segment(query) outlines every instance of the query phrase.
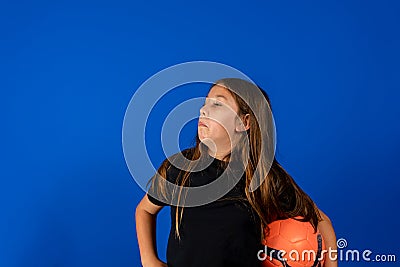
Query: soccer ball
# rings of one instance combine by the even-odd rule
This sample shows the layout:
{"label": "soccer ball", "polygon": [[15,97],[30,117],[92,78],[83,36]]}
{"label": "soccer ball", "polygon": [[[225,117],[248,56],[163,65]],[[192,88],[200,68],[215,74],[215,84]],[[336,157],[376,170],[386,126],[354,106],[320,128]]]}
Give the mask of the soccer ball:
{"label": "soccer ball", "polygon": [[264,250],[261,254],[262,263],[261,266],[266,267],[290,266],[291,267],[312,267],[323,266],[324,260],[324,253],[322,251],[326,249],[321,235],[318,231],[314,234],[314,229],[310,222],[302,222],[292,218],[288,219],[278,220],[268,224],[270,231],[269,236],[265,229],[265,238],[262,243],[264,246]]}

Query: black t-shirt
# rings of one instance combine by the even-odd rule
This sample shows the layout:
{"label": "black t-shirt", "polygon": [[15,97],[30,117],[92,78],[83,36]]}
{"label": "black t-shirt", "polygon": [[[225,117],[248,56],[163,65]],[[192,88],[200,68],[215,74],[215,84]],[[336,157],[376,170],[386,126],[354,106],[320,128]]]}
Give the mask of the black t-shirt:
{"label": "black t-shirt", "polygon": [[[251,207],[244,194],[245,173],[235,187],[220,199],[202,206],[190,207],[184,207],[182,223],[180,229],[181,241],[175,235],[175,226],[176,206],[171,205],[171,227],[168,241],[167,252],[167,266],[172,267],[250,267],[260,266],[260,262],[257,257],[257,252],[263,248],[260,239],[261,234],[260,229],[260,221],[256,213]],[[224,170],[220,165],[221,161],[215,158],[211,158],[212,162],[205,170],[190,173],[190,186],[198,186],[207,184],[218,178]],[[172,165],[167,171],[167,180],[174,183],[180,170]],[[156,199],[149,194],[147,194],[152,203],[162,206],[169,205]],[[243,200],[227,200],[226,197],[239,197]],[[149,192],[154,193],[154,188],[150,187]]]}

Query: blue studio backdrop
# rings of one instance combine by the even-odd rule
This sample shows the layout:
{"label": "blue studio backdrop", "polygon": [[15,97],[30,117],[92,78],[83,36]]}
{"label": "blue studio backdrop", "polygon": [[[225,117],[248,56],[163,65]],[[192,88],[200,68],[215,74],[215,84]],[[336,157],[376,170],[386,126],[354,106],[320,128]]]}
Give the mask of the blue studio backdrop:
{"label": "blue studio backdrop", "polygon": [[[239,69],[260,85],[270,96],[277,129],[277,158],[284,167],[332,220],[337,237],[345,239],[348,249],[371,250],[373,255],[395,255],[400,258],[398,205],[400,171],[398,162],[400,127],[399,122],[400,74],[400,4],[396,1],[210,1],[193,2],[156,1],[138,2],[118,1],[3,1],[0,10],[0,71],[2,138],[1,182],[0,267],[95,266],[141,266],[136,236],[134,215],[136,206],[145,193],[134,181],[125,163],[121,138],[124,115],[130,99],[141,84],[157,72],[175,64],[197,60],[220,62]],[[208,87],[183,86],[166,95],[152,113],[145,137],[149,155],[156,169],[166,156],[161,150],[160,129],[166,115],[179,103],[193,97],[205,97]],[[157,227],[157,245],[160,258],[164,261],[169,227],[169,208],[164,208],[159,215]],[[191,146],[196,130],[196,120],[185,125],[179,137],[181,149]],[[399,262],[368,262],[340,261],[340,266],[395,265]]]}

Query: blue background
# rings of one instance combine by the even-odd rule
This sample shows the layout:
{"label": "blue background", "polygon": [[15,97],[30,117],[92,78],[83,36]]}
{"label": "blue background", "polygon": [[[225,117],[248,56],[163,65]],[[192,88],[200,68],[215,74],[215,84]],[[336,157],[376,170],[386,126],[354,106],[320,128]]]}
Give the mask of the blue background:
{"label": "blue background", "polygon": [[[204,60],[221,62],[241,70],[267,91],[271,98],[277,129],[278,141],[277,158],[301,186],[331,218],[338,238],[346,238],[349,248],[400,256],[398,222],[400,128],[399,123],[400,6],[397,1],[227,1],[223,2],[209,1],[194,2],[154,1],[139,4],[132,1],[76,1],[3,1],[0,9],[1,39],[0,48],[1,128],[2,149],[0,195],[1,211],[0,234],[0,266],[141,266],[135,230],[134,213],[136,206],[144,194],[131,177],[122,153],[121,135],[124,112],[136,89],[152,75],[166,67],[187,61]],[[169,225],[169,208],[164,208],[158,218],[157,243],[160,256],[164,261]],[[147,147],[156,168],[164,158],[158,133],[153,131],[156,140]],[[180,137],[181,147],[188,146],[196,131],[196,122],[186,125]],[[194,92],[183,88],[177,102],[196,96],[205,96],[207,90],[200,88]],[[165,99],[157,111],[161,118],[173,107]],[[367,264],[342,262],[341,266]],[[161,125],[162,121],[154,117],[153,125]]]}

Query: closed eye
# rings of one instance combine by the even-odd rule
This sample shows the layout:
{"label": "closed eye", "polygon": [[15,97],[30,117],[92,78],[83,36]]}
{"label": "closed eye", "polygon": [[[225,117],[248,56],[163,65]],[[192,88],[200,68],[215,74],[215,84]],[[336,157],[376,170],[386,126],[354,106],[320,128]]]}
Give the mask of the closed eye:
{"label": "closed eye", "polygon": [[[217,100],[215,100],[212,104],[215,106],[223,106],[222,102],[221,102]],[[202,107],[205,106],[208,101],[206,100],[204,104],[203,103]]]}
{"label": "closed eye", "polygon": [[218,106],[222,106],[222,104],[221,104],[217,101],[213,103],[213,105]]}

